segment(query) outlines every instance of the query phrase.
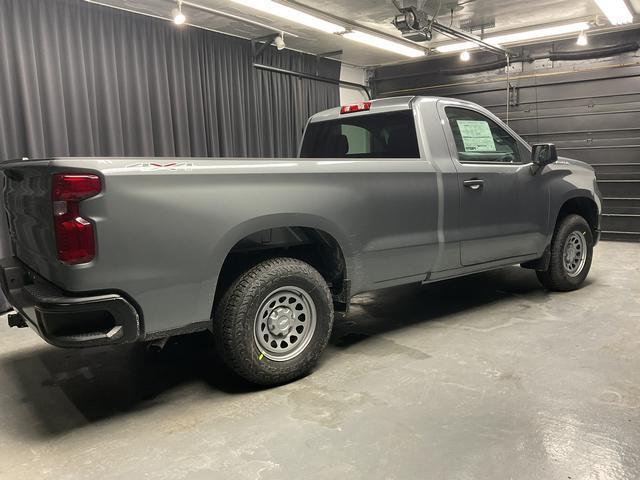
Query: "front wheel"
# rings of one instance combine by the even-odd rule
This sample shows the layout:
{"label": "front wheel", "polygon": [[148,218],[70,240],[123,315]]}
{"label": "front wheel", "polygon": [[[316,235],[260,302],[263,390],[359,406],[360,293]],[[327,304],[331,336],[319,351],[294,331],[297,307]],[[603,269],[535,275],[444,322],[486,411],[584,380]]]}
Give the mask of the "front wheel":
{"label": "front wheel", "polygon": [[550,262],[547,270],[536,272],[539,280],[548,290],[561,291],[570,291],[580,288],[587,276],[591,266],[593,251],[593,236],[588,222],[582,217],[578,215],[569,215],[561,220],[556,227],[551,243]]}
{"label": "front wheel", "polygon": [[213,331],[218,352],[227,365],[237,374],[254,383],[271,386],[285,383],[304,376],[312,370],[328,342],[331,332],[333,320],[333,305],[329,289],[323,277],[311,266],[297,259],[285,258],[275,258],[258,264],[238,278],[224,295],[217,307],[213,321]]}

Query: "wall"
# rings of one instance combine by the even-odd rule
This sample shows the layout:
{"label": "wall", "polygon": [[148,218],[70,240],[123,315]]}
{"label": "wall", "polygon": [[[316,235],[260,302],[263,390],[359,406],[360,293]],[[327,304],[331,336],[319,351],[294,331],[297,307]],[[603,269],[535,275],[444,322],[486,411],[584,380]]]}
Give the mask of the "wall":
{"label": "wall", "polygon": [[[552,61],[542,58],[532,62],[515,62],[509,67],[510,103],[507,109],[507,78],[504,68],[459,75],[451,71],[465,66],[495,61],[498,57],[475,51],[471,62],[463,63],[455,56],[380,68],[375,71],[373,84],[375,97],[419,94],[454,97],[476,102],[497,114],[530,143],[551,142],[558,146],[560,154],[590,163],[596,171],[599,187],[605,198],[603,221],[604,238],[630,240],[640,240],[640,52],[637,50],[609,57],[575,61]],[[640,39],[640,30],[630,30],[591,37],[588,49],[636,42]],[[579,50],[573,39],[514,49],[515,53],[524,56],[544,56],[550,52]]]}
{"label": "wall", "polygon": [[[340,75],[340,80],[356,83],[363,85],[367,85],[367,71],[363,68],[342,64]],[[353,88],[342,86],[340,88],[340,104],[343,105],[356,103],[367,100],[365,93],[360,90]]]}

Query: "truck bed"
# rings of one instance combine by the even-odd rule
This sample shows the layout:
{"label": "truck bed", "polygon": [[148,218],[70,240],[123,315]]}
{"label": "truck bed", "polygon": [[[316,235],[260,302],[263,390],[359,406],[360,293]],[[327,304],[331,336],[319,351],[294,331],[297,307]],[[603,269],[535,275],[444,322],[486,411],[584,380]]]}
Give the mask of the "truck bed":
{"label": "truck bed", "polygon": [[[36,273],[63,291],[83,295],[114,291],[124,293],[138,305],[144,320],[144,335],[209,323],[219,273],[226,256],[238,241],[255,232],[279,226],[295,226],[320,229],[342,246],[350,272],[353,292],[423,280],[437,250],[437,187],[432,164],[421,159],[311,159],[87,158],[52,158],[47,160],[8,162],[0,167],[8,175],[5,198],[16,256]],[[103,192],[81,203],[81,214],[95,223],[97,256],[91,263],[79,265],[63,265],[57,261],[53,244],[50,177],[55,172],[92,172],[103,178]],[[420,214],[399,217],[398,212],[415,212],[418,205]]]}

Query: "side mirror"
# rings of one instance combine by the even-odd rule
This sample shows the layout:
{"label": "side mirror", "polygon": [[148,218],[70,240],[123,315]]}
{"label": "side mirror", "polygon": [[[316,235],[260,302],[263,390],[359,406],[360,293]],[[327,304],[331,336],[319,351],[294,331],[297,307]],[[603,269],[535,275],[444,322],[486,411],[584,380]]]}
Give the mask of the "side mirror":
{"label": "side mirror", "polygon": [[556,162],[558,159],[556,147],[553,143],[544,143],[542,144],[534,144],[532,147],[532,153],[531,160],[534,165],[541,168],[549,164]]}

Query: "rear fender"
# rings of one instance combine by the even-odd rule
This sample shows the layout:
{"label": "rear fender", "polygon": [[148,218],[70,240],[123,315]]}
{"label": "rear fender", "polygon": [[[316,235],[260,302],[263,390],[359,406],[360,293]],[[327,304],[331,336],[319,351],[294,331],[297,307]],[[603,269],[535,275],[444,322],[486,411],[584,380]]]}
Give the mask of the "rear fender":
{"label": "rear fender", "polygon": [[348,278],[360,270],[356,264],[354,248],[340,229],[334,224],[325,218],[314,215],[294,213],[268,215],[257,217],[244,221],[228,231],[215,246],[207,262],[211,271],[215,272],[214,282],[217,290],[218,286],[218,278],[225,260],[235,245],[243,239],[260,231],[282,227],[302,227],[311,228],[322,231],[334,238],[342,251],[345,261]]}

